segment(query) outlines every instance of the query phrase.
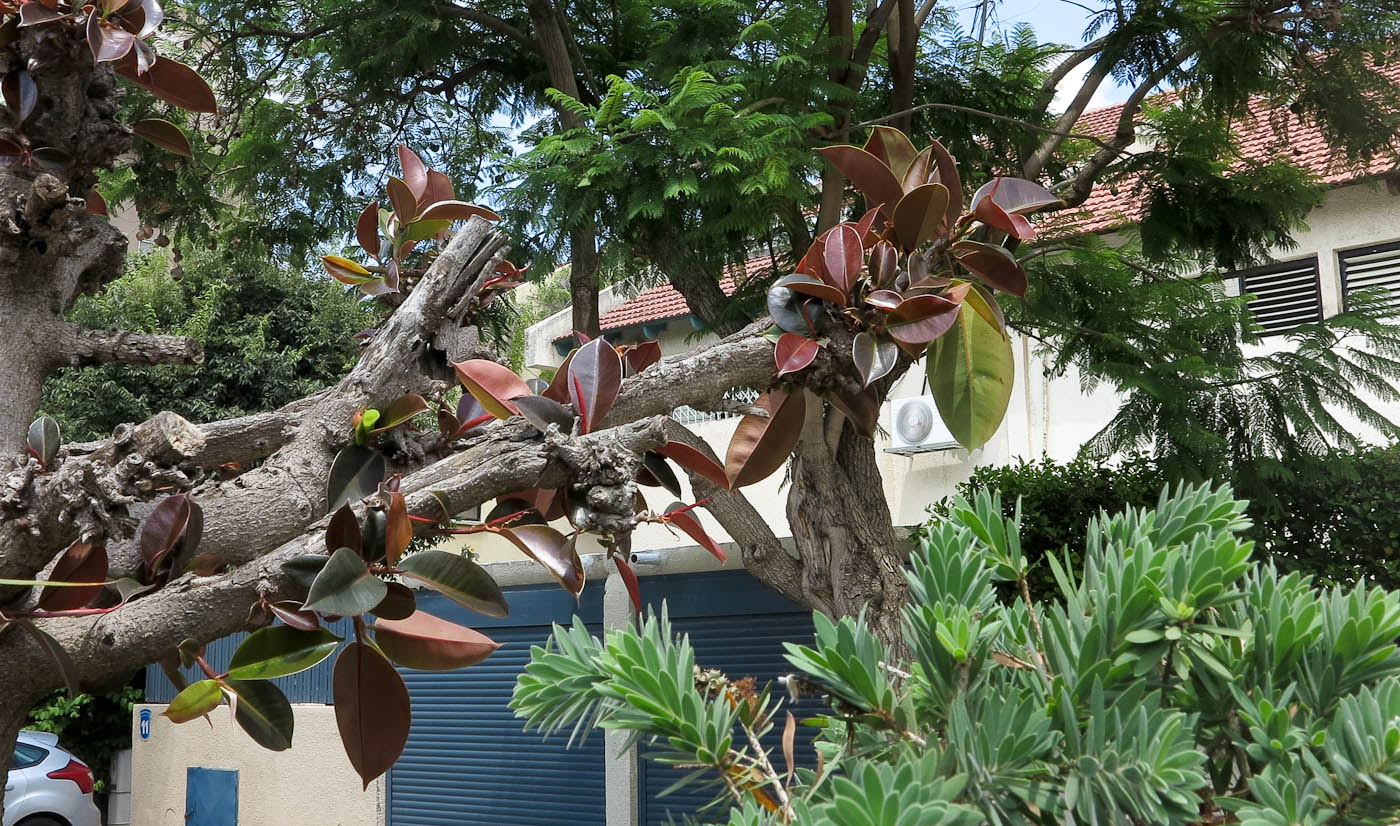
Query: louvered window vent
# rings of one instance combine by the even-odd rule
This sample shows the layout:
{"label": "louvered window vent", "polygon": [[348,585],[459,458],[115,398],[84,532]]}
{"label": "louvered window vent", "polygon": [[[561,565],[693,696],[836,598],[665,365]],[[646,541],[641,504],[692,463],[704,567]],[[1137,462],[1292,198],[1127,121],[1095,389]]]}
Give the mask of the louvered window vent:
{"label": "louvered window vent", "polygon": [[1248,305],[1257,322],[1263,329],[1265,335],[1285,334],[1299,325],[1321,321],[1322,309],[1316,256],[1280,263],[1247,271],[1240,274],[1240,293],[1254,295]]}
{"label": "louvered window vent", "polygon": [[1363,290],[1383,290],[1389,294],[1389,307],[1400,314],[1400,241],[1384,244],[1344,251],[1339,256],[1344,296],[1348,301],[1353,293]]}

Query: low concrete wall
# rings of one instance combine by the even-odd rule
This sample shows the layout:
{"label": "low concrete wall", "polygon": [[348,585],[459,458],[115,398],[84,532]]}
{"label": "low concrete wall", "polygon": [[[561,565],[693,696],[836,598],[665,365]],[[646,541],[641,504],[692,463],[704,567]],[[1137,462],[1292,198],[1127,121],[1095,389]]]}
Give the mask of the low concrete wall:
{"label": "low concrete wall", "polygon": [[[200,719],[176,726],[163,716],[164,704],[141,704],[133,711],[131,823],[137,826],[184,826],[187,767],[238,770],[239,826],[294,824],[298,826],[380,826],[384,821],[384,785],[382,779],[364,791],[342,748],[332,706],[317,704],[295,705],[294,747],[284,752],[271,752],[258,745],[234,723],[228,706],[222,706],[210,714],[214,729]],[[142,708],[151,710],[150,735],[142,740],[139,722]]]}

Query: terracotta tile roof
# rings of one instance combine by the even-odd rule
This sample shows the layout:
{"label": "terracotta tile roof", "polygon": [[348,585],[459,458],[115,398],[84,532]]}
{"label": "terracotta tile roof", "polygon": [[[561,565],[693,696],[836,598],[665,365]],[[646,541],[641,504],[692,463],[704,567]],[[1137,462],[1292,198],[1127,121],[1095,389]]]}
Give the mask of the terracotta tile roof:
{"label": "terracotta tile roof", "polygon": [[[1398,168],[1394,158],[1379,156],[1360,166],[1346,166],[1344,157],[1334,153],[1316,127],[1302,122],[1293,114],[1271,106],[1262,97],[1251,104],[1248,116],[1234,125],[1242,155],[1259,160],[1282,156],[1318,176],[1326,184],[1339,185],[1393,172]],[[1067,215],[1063,226],[1077,232],[1103,232],[1141,219],[1144,203],[1130,178],[1112,184],[1096,186],[1080,209]],[[601,317],[600,325],[605,331],[687,316],[691,313],[681,294],[668,284],[647,290]],[[1114,132],[1123,108],[1121,104],[1086,112],[1075,126],[1075,131],[1108,138]],[[743,275],[729,274],[720,283],[726,294],[732,294],[737,284],[760,273],[769,266],[769,258],[755,258],[746,263]],[[1150,102],[1155,108],[1174,104],[1179,96],[1174,90],[1153,97]],[[1400,61],[1380,69],[1400,86]]]}
{"label": "terracotta tile roof", "polygon": [[[1318,176],[1322,182],[1335,186],[1391,173],[1397,169],[1394,157],[1379,155],[1361,165],[1348,165],[1344,156],[1332,150],[1316,125],[1303,122],[1288,110],[1272,106],[1264,98],[1256,98],[1250,105],[1248,115],[1232,124],[1242,156],[1253,160],[1284,159]],[[1080,217],[1071,224],[1076,232],[1102,232],[1140,219],[1145,204],[1131,179],[1122,179],[1111,185],[1097,185],[1076,213]],[[1112,136],[1122,112],[1122,104],[1086,112],[1076,125],[1076,131],[1103,137]],[[1157,96],[1149,101],[1154,107],[1171,106],[1179,97],[1173,90]],[[1400,63],[1392,63],[1378,70],[1400,86]]]}
{"label": "terracotta tile roof", "polygon": [[[600,328],[605,331],[683,317],[690,315],[690,310],[681,294],[668,283],[647,290],[600,317]],[[741,273],[738,267],[721,279],[720,286],[726,295],[732,295],[739,284],[763,274],[771,268],[771,260],[767,258],[754,258],[746,262]]]}

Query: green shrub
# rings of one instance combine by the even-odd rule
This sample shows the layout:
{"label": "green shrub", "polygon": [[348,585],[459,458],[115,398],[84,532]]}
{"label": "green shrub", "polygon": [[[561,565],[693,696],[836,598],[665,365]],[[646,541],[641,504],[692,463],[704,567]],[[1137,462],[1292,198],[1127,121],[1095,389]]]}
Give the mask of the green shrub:
{"label": "green shrub", "polygon": [[133,257],[128,272],[97,296],[79,300],[68,315],[88,327],[191,336],[204,344],[203,364],[150,366],[102,365],[62,370],[46,383],[42,409],[61,423],[65,441],[106,437],[118,423],[141,421],[160,410],[171,410],[197,423],[271,410],[338,381],[354,364],[359,348],[353,334],[375,324],[372,310],[330,279],[313,279],[285,271],[265,254],[243,249],[188,254],[182,263],[183,277],[172,280],[168,256],[161,250]]}
{"label": "green shrub", "polygon": [[596,640],[581,626],[557,628],[547,647],[535,647],[511,704],[534,728],[617,729],[661,748],[660,758],[719,782],[730,826],[913,826],[925,824],[1194,824],[1236,818],[1248,826],[1391,823],[1400,803],[1400,598],[1380,587],[1317,587],[1309,577],[1252,559],[1245,505],[1225,489],[1201,485],[1162,496],[1157,506],[1090,520],[1080,566],[1046,558],[1057,586],[1046,599],[999,600],[997,581],[1023,582],[1029,565],[1019,546],[1023,528],[989,492],[950,503],[948,517],[930,526],[911,561],[904,638],[908,659],[897,657],[858,620],[817,617],[814,645],[788,644],[788,660],[801,674],[788,682],[817,688],[830,698],[830,712],[819,719],[818,768],[787,775],[788,756],[763,749],[756,738],[783,718],[782,700],[744,690],[742,680],[697,668],[686,638],[675,638],[664,615]]}
{"label": "green shrub", "polygon": [[138,688],[127,686],[116,691],[99,695],[83,694],[71,695],[65,690],[54,691],[29,712],[25,728],[49,732],[59,735],[60,743],[92,768],[96,779],[96,792],[101,795],[108,791],[111,759],[116,752],[131,747],[132,711],[135,703],[141,701],[142,691]]}
{"label": "green shrub", "polygon": [[[1251,469],[1230,480],[1239,494],[1250,501],[1247,514],[1253,524],[1244,533],[1256,542],[1256,551],[1271,558],[1281,570],[1306,572],[1329,582],[1349,583],[1363,580],[1400,589],[1400,510],[1395,501],[1400,487],[1400,445],[1300,459],[1263,476]],[[1038,594],[1055,586],[1046,555],[1068,549],[1071,560],[1078,560],[1084,544],[1083,525],[1100,513],[1151,506],[1164,486],[1180,482],[1149,459],[1134,457],[1114,466],[1081,459],[1063,463],[1044,461],[978,468],[958,492],[968,498],[983,490],[999,492],[1009,518],[1020,504],[1024,548],[1032,563],[1029,587]],[[931,507],[935,520],[948,516],[951,498]]]}

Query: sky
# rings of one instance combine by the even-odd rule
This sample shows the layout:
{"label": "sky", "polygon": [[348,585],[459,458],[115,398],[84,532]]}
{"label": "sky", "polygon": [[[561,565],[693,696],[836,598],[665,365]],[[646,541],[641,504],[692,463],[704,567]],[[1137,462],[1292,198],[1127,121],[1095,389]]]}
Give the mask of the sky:
{"label": "sky", "polygon": [[[1083,36],[1089,20],[1089,13],[1082,4],[1068,0],[993,0],[988,31],[1011,28],[1022,23],[1029,23],[1042,41],[1051,41],[1076,46],[1087,42]],[[1090,109],[1124,101],[1132,90],[1115,85],[1110,78],[1099,89],[1091,100]],[[1053,109],[1061,109],[1077,90],[1089,68],[1087,62],[1072,72],[1061,85]],[[982,4],[974,0],[954,0],[960,21],[968,32],[974,31],[978,7]]]}

